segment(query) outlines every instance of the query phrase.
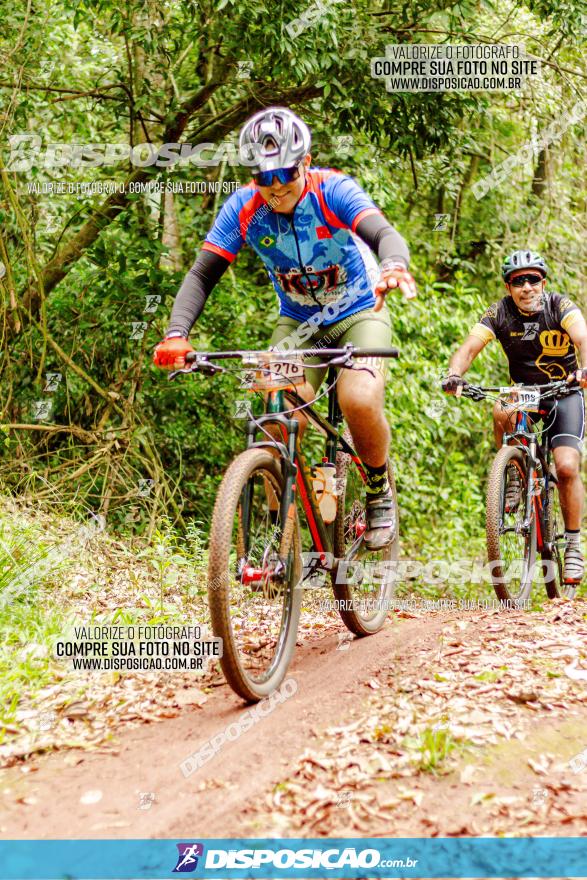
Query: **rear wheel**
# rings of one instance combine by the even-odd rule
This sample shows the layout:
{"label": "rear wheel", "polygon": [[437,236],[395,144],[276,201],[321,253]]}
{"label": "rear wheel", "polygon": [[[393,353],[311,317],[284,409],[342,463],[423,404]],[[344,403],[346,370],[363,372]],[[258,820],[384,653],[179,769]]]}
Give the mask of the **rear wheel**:
{"label": "rear wheel", "polygon": [[[486,527],[488,559],[490,564],[492,581],[496,595],[503,602],[519,603],[527,601],[531,593],[536,555],[536,523],[534,505],[530,509],[530,523],[524,523],[528,488],[526,457],[519,447],[501,447],[495,458],[489,478],[487,494]],[[519,486],[518,500],[511,510],[506,510],[506,496],[515,495],[516,480]]]}
{"label": "rear wheel", "polygon": [[565,546],[565,530],[557,486],[551,477],[549,481],[548,504],[548,513],[545,531],[545,547],[541,554],[544,565],[544,576],[546,592],[549,598],[557,598],[561,597],[574,598],[578,587],[578,584],[565,584],[563,579]]}
{"label": "rear wheel", "polygon": [[339,452],[337,456],[337,480],[338,506],[334,529],[334,554],[340,561],[332,573],[333,593],[339,604],[339,613],[347,628],[358,636],[370,635],[381,629],[389,612],[396,576],[396,565],[399,553],[399,517],[394,476],[390,460],[387,464],[389,482],[392,490],[395,508],[395,527],[394,536],[390,544],[378,551],[371,551],[366,548],[362,537],[366,529],[365,506],[366,496],[364,483],[357,468],[348,454]]}
{"label": "rear wheel", "polygon": [[284,530],[279,520],[279,508],[283,487],[283,479],[279,463],[268,451],[259,448],[244,451],[230,465],[221,484],[215,503],[210,536],[208,594],[213,633],[223,641],[222,671],[233,690],[246,701],[258,701],[275,690],[284,679],[295,648],[302,593],[298,586],[301,574],[301,548],[296,510],[293,503]]}

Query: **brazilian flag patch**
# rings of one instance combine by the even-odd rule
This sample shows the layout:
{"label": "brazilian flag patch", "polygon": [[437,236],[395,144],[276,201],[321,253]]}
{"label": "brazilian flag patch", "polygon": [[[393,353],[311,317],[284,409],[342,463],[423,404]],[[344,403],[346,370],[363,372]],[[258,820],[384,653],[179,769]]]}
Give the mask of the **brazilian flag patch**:
{"label": "brazilian flag patch", "polygon": [[265,248],[269,248],[274,245],[276,240],[273,236],[269,235],[265,235],[264,237],[260,239],[260,243],[261,247]]}

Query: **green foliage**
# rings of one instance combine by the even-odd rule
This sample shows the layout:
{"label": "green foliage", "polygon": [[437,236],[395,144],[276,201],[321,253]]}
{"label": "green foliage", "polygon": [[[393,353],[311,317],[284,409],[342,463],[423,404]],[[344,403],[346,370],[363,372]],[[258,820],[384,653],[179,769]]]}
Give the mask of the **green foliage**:
{"label": "green foliage", "polygon": [[[406,548],[426,559],[461,558],[463,545],[479,555],[483,548],[485,467],[492,448],[489,412],[486,405],[446,397],[439,387],[451,354],[469,328],[486,308],[487,300],[477,288],[466,284],[463,274],[457,271],[454,284],[431,282],[422,284],[420,300],[407,304],[393,303],[394,336],[401,348],[401,358],[393,366],[388,405],[392,430],[393,457],[397,475],[403,538]],[[487,384],[500,376],[505,381],[507,374],[496,350],[487,350],[470,373],[474,381]]]}
{"label": "green foliage", "polygon": [[90,523],[80,528],[79,520],[63,518],[60,506],[51,515],[3,503],[0,507],[0,715],[0,743],[7,730],[13,734],[22,723],[32,731],[38,730],[39,714],[36,709],[48,695],[46,687],[58,680],[66,692],[68,682],[75,682],[77,674],[67,669],[67,660],[55,657],[55,641],[71,639],[75,626],[154,625],[169,622],[183,625],[186,620],[207,624],[207,611],[202,598],[205,590],[207,559],[204,536],[198,523],[191,521],[186,534],[180,535],[163,517],[151,541],[143,541],[137,550],[131,542],[113,541]]}
{"label": "green foliage", "polygon": [[[136,557],[145,561],[153,571],[159,591],[158,622],[167,619],[165,600],[167,592],[175,588],[183,572],[192,573],[192,583],[196,584],[204,564],[205,557],[200,530],[194,522],[190,522],[186,537],[180,535],[174,530],[169,517],[162,517],[150,543]],[[185,600],[189,599],[189,590],[184,593]],[[199,593],[204,592],[200,587]],[[175,609],[171,609],[172,616]]]}
{"label": "green foliage", "polygon": [[437,725],[433,727],[426,727],[417,738],[410,737],[406,738],[406,744],[417,754],[417,765],[419,770],[436,774],[442,772],[444,764],[453,751],[462,749],[462,744],[457,743],[452,736],[449,729],[443,725]]}
{"label": "green foliage", "polygon": [[[472,555],[483,555],[483,487],[492,444],[487,406],[442,398],[438,383],[449,357],[483,309],[501,295],[497,271],[505,251],[524,244],[544,250],[553,268],[553,285],[582,300],[587,252],[585,234],[584,121],[575,122],[547,151],[544,182],[538,178],[538,150],[479,200],[471,187],[572,108],[585,75],[583,3],[526,3],[410,0],[397,8],[384,0],[329,4],[320,19],[291,40],[285,26],[308,10],[307,0],[277,7],[266,0],[202,0],[184,3],[101,0],[42,0],[28,18],[24,6],[4,4],[0,54],[7,59],[1,89],[6,133],[41,132],[44,145],[52,141],[74,144],[160,142],[171,124],[174,140],[194,144],[235,139],[241,121],[258,106],[290,102],[312,126],[315,164],[336,167],[355,176],[409,243],[421,298],[412,304],[389,300],[401,359],[393,366],[387,403],[400,496],[404,550],[422,559],[458,558],[464,545]],[[102,231],[68,259],[66,276],[50,290],[34,324],[22,310],[21,328],[2,349],[3,422],[32,425],[34,404],[45,398],[43,372],[62,372],[63,382],[51,397],[53,413],[33,430],[2,429],[0,475],[4,488],[64,504],[83,503],[107,516],[110,527],[149,538],[161,533],[161,511],[185,529],[194,520],[207,530],[217,484],[231,456],[243,446],[243,422],[233,418],[233,400],[243,395],[232,377],[181,377],[172,383],[150,363],[152,349],[164,333],[173,298],[224,198],[216,194],[173,196],[179,241],[175,251],[163,234],[169,212],[160,196],[131,195],[108,217],[106,196],[30,192],[29,183],[125,182],[133,168],[123,159],[109,166],[46,169],[36,162],[27,174],[11,173],[4,181],[1,236],[19,302],[36,279],[35,270],[64,259],[63,250],[89,224]],[[412,42],[524,42],[526,53],[544,60],[542,76],[518,93],[390,93],[370,72],[371,58],[384,55],[388,43]],[[191,337],[199,349],[264,347],[277,315],[274,293],[256,256],[244,250],[217,287]],[[183,165],[147,172],[153,182],[244,182],[246,171],[227,162],[220,166]],[[494,345],[476,362],[473,374],[481,383],[507,379],[503,358]],[[0,283],[4,328],[14,313],[8,284]],[[438,212],[451,215],[444,231],[433,229]],[[155,312],[144,311],[149,295],[162,298]],[[350,136],[350,147],[340,151],[337,136]],[[143,480],[154,481],[150,495],[139,490]],[[239,62],[249,65],[249,77],[239,74]],[[58,432],[38,430],[39,425],[62,427]]]}
{"label": "green foliage", "polygon": [[30,525],[20,525],[14,520],[0,518],[0,630],[2,637],[0,644],[0,727],[12,722],[22,693],[34,691],[51,681],[51,667],[50,646],[52,639],[60,633],[62,618],[58,609],[49,607],[46,600],[52,586],[68,566],[68,560],[56,552],[56,548],[43,540],[41,532]]}

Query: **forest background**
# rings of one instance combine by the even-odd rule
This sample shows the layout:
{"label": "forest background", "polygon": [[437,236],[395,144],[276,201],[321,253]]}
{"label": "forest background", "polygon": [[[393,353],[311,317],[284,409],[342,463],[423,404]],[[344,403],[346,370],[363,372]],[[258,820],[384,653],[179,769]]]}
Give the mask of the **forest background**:
{"label": "forest background", "polygon": [[[48,168],[42,160],[47,144],[235,144],[240,126],[253,111],[270,104],[289,105],[307,121],[313,132],[313,165],[335,167],[354,176],[408,241],[420,298],[409,304],[390,294],[394,341],[402,352],[391,373],[387,401],[401,504],[403,547],[410,554],[450,558],[483,552],[483,489],[492,443],[489,406],[444,399],[438,384],[450,354],[485,308],[504,294],[498,269],[509,250],[526,246],[542,251],[551,267],[550,288],[567,293],[583,307],[586,257],[585,119],[580,109],[585,95],[587,20],[582,2],[428,2],[276,3],[259,0],[158,2],[95,0],[40,0],[11,4],[2,2],[0,97],[1,160],[0,259],[7,269],[1,281],[0,477],[2,492],[74,517],[102,516],[112,534],[152,538],[165,515],[179,535],[195,527],[204,542],[218,481],[229,459],[243,446],[244,422],[235,417],[235,400],[243,396],[233,378],[182,378],[172,383],[151,365],[152,349],[164,333],[173,299],[229,189],[250,179],[226,147],[206,153],[210,165],[136,166],[125,160],[97,168],[68,162]],[[541,62],[541,73],[515,92],[390,93],[370,72],[371,58],[384,56],[387,43],[513,44]],[[277,314],[276,298],[256,254],[245,249],[218,285],[190,338],[199,349],[264,348]],[[479,382],[507,383],[506,361],[496,345],[488,347],[470,374]],[[14,169],[11,137],[40,137],[43,149],[26,170]],[[206,182],[206,193],[132,193],[130,184]],[[102,182],[124,184],[125,191],[109,195],[47,191],[48,185]],[[508,168],[485,193],[482,181],[510,158]]]}

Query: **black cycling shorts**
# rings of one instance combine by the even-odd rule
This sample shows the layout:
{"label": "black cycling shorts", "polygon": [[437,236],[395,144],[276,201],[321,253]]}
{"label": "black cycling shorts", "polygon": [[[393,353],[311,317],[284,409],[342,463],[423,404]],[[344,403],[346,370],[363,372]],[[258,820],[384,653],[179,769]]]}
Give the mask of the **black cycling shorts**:
{"label": "black cycling shorts", "polygon": [[585,428],[585,411],[584,396],[582,391],[578,391],[558,400],[542,400],[540,404],[541,409],[546,409],[548,413],[542,416],[543,430],[546,429],[549,435],[551,448],[566,446],[574,448],[581,452],[583,443]]}

